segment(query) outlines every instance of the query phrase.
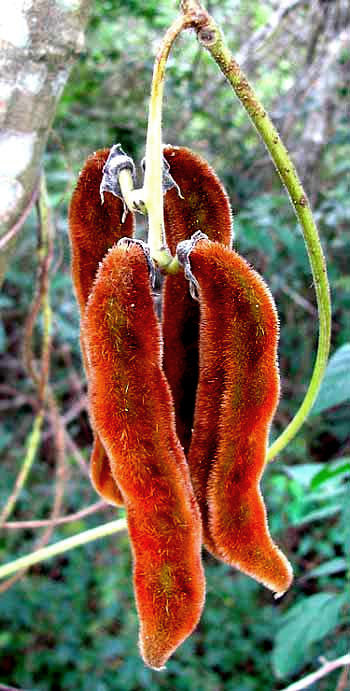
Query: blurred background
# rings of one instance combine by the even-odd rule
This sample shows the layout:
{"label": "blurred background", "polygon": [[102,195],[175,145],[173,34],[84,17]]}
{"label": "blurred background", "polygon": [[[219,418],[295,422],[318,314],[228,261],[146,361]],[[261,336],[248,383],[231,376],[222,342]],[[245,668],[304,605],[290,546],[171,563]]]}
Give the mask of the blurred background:
{"label": "blurred background", "polygon": [[[205,4],[223,30],[228,43],[270,113],[292,155],[312,203],[328,265],[333,305],[332,356],[319,397],[303,430],[266,470],[263,483],[272,534],[293,563],[295,583],[283,599],[276,601],[262,586],[204,554],[208,597],[200,625],[159,674],[144,667],[137,650],[137,620],[132,591],[130,550],[126,532],[97,541],[37,566],[14,582],[0,582],[0,684],[32,690],[130,691],[165,689],[200,691],[243,691],[278,690],[318,668],[320,655],[330,660],[349,652],[350,498],[350,293],[349,192],[350,146],[348,109],[350,68],[349,6],[346,0],[291,1],[213,0]],[[101,502],[91,486],[87,470],[92,438],[86,408],[86,385],[81,363],[78,313],[71,280],[67,212],[70,197],[84,160],[92,151],[119,143],[138,163],[144,154],[149,92],[154,56],[161,36],[177,14],[176,3],[156,0],[94,0],[85,46],[62,96],[46,150],[44,162],[55,233],[49,286],[53,320],[50,384],[55,401],[42,428],[41,441],[24,488],[0,535],[1,563],[31,551],[50,529],[53,542],[124,514]],[[163,126],[165,143],[188,146],[209,160],[226,187],[234,212],[235,248],[264,276],[275,298],[280,316],[280,361],[282,396],[272,431],[272,440],[284,429],[303,399],[311,375],[317,344],[317,314],[313,284],[303,239],[289,202],[265,150],[246,115],[209,55],[199,48],[192,31],[184,33],[174,46],[167,71]],[[37,272],[37,217],[33,210],[27,221],[13,261],[9,265],[0,299],[0,433],[1,475],[0,506],[4,506],[13,488],[27,448],[37,404],[35,389],[23,366],[22,352]],[[350,689],[345,670],[340,669],[311,686],[320,691]],[[79,513],[97,502],[91,512],[56,526],[12,524]],[[44,322],[39,316],[34,329],[34,355],[40,348]],[[144,233],[141,216],[137,233]]]}

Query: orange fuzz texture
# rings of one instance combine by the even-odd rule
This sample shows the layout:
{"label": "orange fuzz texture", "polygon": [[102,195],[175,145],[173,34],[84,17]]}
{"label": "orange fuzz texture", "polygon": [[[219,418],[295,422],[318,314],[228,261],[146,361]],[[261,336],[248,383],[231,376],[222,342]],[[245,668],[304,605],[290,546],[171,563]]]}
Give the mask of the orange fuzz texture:
{"label": "orange fuzz texture", "polygon": [[162,347],[160,326],[154,310],[147,263],[143,250],[138,244],[112,247],[102,262],[87,305],[84,321],[84,336],[89,364],[89,397],[92,420],[108,453],[114,478],[121,490],[124,499],[134,562],[133,567],[134,589],[140,624],[140,649],[145,663],[156,669],[161,668],[173,652],[197,625],[204,604],[205,584],[201,560],[201,524],[199,511],[192,488],[187,463],[175,430],[175,420],[172,397],[162,369]]}
{"label": "orange fuzz texture", "polygon": [[272,296],[261,277],[235,252],[209,240],[199,240],[190,252],[189,259],[192,272],[199,285],[200,309],[200,374],[196,400],[194,427],[188,458],[192,482],[202,515],[205,544],[214,555],[249,575],[277,593],[281,594],[291,585],[292,571],[288,561],[273,542],[269,533],[265,508],[259,486],[260,479],[265,465],[269,430],[279,397],[279,375],[277,361],[278,319]]}
{"label": "orange fuzz texture", "polygon": [[[174,256],[178,243],[191,237],[194,232],[200,229],[210,238],[230,247],[232,228],[232,217],[228,197],[221,183],[213,170],[206,161],[186,148],[167,146],[162,153],[170,166],[170,173],[179,187],[183,198],[180,197],[175,187],[167,191],[164,201],[164,220],[167,245]],[[163,314],[162,318],[164,345],[164,370],[170,386],[174,400],[177,432],[186,454],[190,444],[198,374],[199,305],[191,297],[188,290],[188,283],[182,272],[175,275],[169,275],[164,279],[163,298]]]}
{"label": "orange fuzz texture", "polygon": [[[122,224],[123,202],[109,192],[105,192],[103,205],[100,196],[100,185],[102,178],[102,170],[109,154],[110,149],[102,149],[88,157],[80,174],[71,202],[69,212],[69,224],[72,260],[72,277],[81,314],[83,316],[85,308],[99,264],[110,247],[122,237],[126,236],[131,237],[134,229],[134,219],[132,214],[128,213]],[[95,433],[90,463],[91,478],[97,492],[108,501],[121,506],[123,501],[119,490],[111,474],[108,459],[99,437]],[[81,338],[82,353],[87,376],[89,375],[86,359],[83,338]]]}

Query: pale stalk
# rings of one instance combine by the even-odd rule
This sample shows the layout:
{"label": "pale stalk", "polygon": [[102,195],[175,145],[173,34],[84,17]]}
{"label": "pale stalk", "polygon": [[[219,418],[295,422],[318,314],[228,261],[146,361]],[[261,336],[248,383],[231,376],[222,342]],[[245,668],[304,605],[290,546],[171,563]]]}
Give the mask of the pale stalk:
{"label": "pale stalk", "polygon": [[173,260],[166,246],[164,230],[163,207],[163,190],[162,181],[163,159],[162,126],[162,111],[165,70],[167,59],[174,40],[188,24],[186,17],[182,16],[174,22],[165,34],[155,60],[152,82],[146,143],[145,172],[143,195],[143,199],[147,209],[149,228],[148,244],[151,256],[162,268],[167,266]]}

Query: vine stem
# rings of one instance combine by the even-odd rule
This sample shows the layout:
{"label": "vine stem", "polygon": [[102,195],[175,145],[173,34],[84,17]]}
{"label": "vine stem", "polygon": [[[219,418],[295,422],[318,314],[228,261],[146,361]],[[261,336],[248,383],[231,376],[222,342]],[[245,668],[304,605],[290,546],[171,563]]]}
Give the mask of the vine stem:
{"label": "vine stem", "polygon": [[117,520],[109,522],[97,527],[80,533],[30,553],[27,555],[0,566],[0,578],[4,578],[22,569],[26,569],[36,564],[52,557],[66,552],[74,548],[93,541],[100,538],[108,536],[126,529],[126,523],[125,519],[117,519]]}
{"label": "vine stem", "polygon": [[302,230],[312,272],[316,294],[319,319],[319,333],[317,353],[312,376],[305,396],[296,414],[286,428],[268,449],[267,460],[271,461],[295,436],[303,424],[311,409],[318,393],[328,360],[331,331],[331,306],[326,264],[317,228],[309,204],[307,196],[289,155],[275,127],[250,84],[226,45],[221,32],[210,15],[204,11],[199,0],[183,0],[180,4],[182,11],[191,21],[191,26],[196,30],[199,43],[208,50],[229,82],[262,139],[267,149],[282,182],[286,189]]}
{"label": "vine stem", "polygon": [[28,438],[27,449],[22,465],[21,469],[17,476],[14,488],[4,507],[0,517],[0,525],[5,522],[11,514],[14,508],[18,498],[24,486],[29,473],[34,461],[36,453],[40,443],[41,437],[41,432],[44,416],[43,410],[36,415],[36,416]]}

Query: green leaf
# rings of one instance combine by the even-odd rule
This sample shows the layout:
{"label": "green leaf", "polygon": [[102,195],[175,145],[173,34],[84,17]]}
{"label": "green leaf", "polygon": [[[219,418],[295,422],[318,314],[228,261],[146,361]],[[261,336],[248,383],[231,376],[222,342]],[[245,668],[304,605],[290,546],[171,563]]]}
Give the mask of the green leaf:
{"label": "green leaf", "polygon": [[312,415],[316,415],[327,409],[350,400],[350,342],[340,347],[333,355],[330,359],[325,374],[318,396],[312,409]]}
{"label": "green leaf", "polygon": [[326,562],[308,572],[304,579],[330,575],[344,571],[347,569],[347,564],[345,559],[341,557],[337,557]]}
{"label": "green leaf", "polygon": [[339,533],[343,547],[344,553],[350,567],[350,484],[348,484],[345,492],[343,501],[341,518],[339,528]]}
{"label": "green leaf", "polygon": [[311,482],[311,488],[314,489],[318,487],[329,480],[334,478],[340,475],[347,475],[350,471],[350,457],[345,457],[338,461],[325,465],[322,469],[313,476]]}
{"label": "green leaf", "polygon": [[337,502],[336,504],[332,504],[320,509],[317,509],[308,513],[308,514],[293,522],[294,526],[304,525],[315,521],[327,519],[337,514],[342,508],[342,504]]}
{"label": "green leaf", "polygon": [[272,662],[275,673],[279,678],[286,677],[290,675],[309,660],[316,653],[312,649],[312,644],[322,640],[327,635],[337,626],[341,609],[344,603],[344,595],[337,595],[325,593],[321,593],[306,598],[291,608],[283,619],[283,624],[276,637],[275,645],[272,656]]}
{"label": "green leaf", "polygon": [[304,487],[308,487],[313,483],[313,478],[321,472],[324,468],[324,464],[320,463],[311,463],[307,464],[302,464],[292,467],[289,466],[284,469],[287,475]]}

